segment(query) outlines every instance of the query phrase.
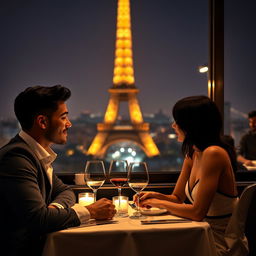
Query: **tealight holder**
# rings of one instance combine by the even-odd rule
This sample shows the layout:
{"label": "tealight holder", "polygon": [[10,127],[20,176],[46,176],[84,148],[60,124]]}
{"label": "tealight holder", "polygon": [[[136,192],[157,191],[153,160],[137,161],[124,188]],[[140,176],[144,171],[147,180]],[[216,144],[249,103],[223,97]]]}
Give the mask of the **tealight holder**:
{"label": "tealight holder", "polygon": [[113,203],[115,206],[116,212],[117,210],[116,217],[127,217],[128,215],[128,208],[129,198],[125,196],[116,196],[112,198]]}
{"label": "tealight holder", "polygon": [[88,192],[84,193],[79,193],[78,196],[78,203],[83,206],[86,206],[91,204],[95,202],[94,193],[91,193]]}

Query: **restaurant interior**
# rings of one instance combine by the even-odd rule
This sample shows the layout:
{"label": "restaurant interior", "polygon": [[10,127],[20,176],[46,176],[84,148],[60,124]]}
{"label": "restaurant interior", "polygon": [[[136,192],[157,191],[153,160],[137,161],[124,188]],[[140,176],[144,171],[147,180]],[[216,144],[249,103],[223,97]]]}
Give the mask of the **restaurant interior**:
{"label": "restaurant interior", "polygon": [[[47,234],[42,252],[42,256],[62,256],[92,254],[96,256],[153,256],[157,255],[188,256],[256,256],[256,162],[253,170],[240,168],[235,172],[235,176],[239,200],[227,226],[225,240],[228,248],[225,255],[220,253],[222,249],[215,246],[215,238],[210,225],[205,219],[199,220],[194,220],[170,214],[165,208],[145,206],[139,207],[139,198],[140,192],[153,191],[168,195],[172,193],[180,174],[180,170],[148,170],[147,161],[136,162],[121,159],[117,160],[106,161],[107,148],[110,144],[105,143],[107,137],[119,141],[132,139],[140,150],[144,152],[148,159],[157,158],[160,153],[150,133],[149,123],[144,122],[137,97],[139,89],[134,86],[132,51],[132,43],[128,40],[119,40],[123,37],[129,38],[129,30],[122,31],[122,26],[131,26],[120,20],[121,29],[117,28],[117,35],[114,65],[113,87],[108,90],[110,97],[103,122],[97,124],[96,134],[88,150],[88,154],[84,172],[56,172],[57,177],[65,184],[69,185],[75,193],[76,203],[82,206],[88,206],[103,198],[109,199],[114,205],[117,212],[113,218],[107,219],[90,219],[86,224],[72,225],[68,228]],[[209,98],[216,103],[223,120],[225,113],[225,81],[224,77],[225,71],[224,58],[227,54],[225,46],[225,0],[208,0],[208,60],[206,66],[207,81],[206,85]],[[123,101],[128,102],[130,117],[133,128],[132,132],[125,126],[115,126],[114,122],[118,120],[117,105]],[[120,9],[125,8],[119,12],[127,18],[126,13],[129,0],[116,0]],[[184,200],[184,204],[191,204],[188,198]],[[224,134],[224,126],[221,133]]]}
{"label": "restaurant interior", "polygon": [[[209,31],[208,44],[209,53],[208,51],[208,95],[217,105],[223,117],[224,113],[224,29],[224,1],[218,0],[209,0],[209,22],[208,27]],[[148,191],[152,190],[166,194],[170,194],[173,190],[179,175],[179,171],[175,172],[149,172],[149,182],[147,186],[144,190]],[[255,206],[256,194],[255,192],[251,202],[245,224],[245,231],[249,241],[250,253],[247,255],[256,255],[255,241],[256,237],[255,229],[256,225],[255,218]],[[86,185],[83,174],[59,173],[58,176],[66,183],[71,185],[76,194],[78,201],[79,199],[79,195],[86,195],[83,193],[88,193],[92,192],[92,189]],[[138,236],[137,239],[141,239],[141,245],[131,245],[128,241],[130,247],[129,253],[122,252],[123,248],[119,248],[119,255],[167,255],[167,249],[164,242],[158,244],[158,251],[149,246],[150,252],[141,248],[143,243],[147,244],[146,239]],[[237,186],[239,195],[249,186],[254,184],[256,179],[256,171],[244,171],[238,170],[235,175],[236,175]],[[105,182],[97,192],[97,199],[105,197],[112,200],[113,196],[117,196],[117,190],[108,177]],[[205,248],[204,247],[200,253],[197,251],[196,246],[192,249],[184,246],[184,252],[193,251],[189,255],[214,255],[216,255]],[[122,185],[122,196],[128,197],[130,202],[133,198],[134,192],[128,184]],[[118,244],[118,239],[115,237],[111,238]],[[153,234],[150,233],[148,239],[152,239]],[[177,240],[177,244],[181,245],[182,241]],[[185,253],[179,255],[187,255],[189,254]],[[239,255],[241,254],[231,254],[229,255]],[[84,199],[88,201],[92,199]],[[126,224],[122,224],[127,228]],[[122,236],[122,232],[118,235]],[[157,234],[162,238],[161,234]],[[113,242],[113,246],[117,246]],[[132,247],[135,246],[137,250]],[[98,238],[101,239],[100,235]],[[154,239],[157,240],[156,236]],[[176,255],[175,253],[171,255]]]}

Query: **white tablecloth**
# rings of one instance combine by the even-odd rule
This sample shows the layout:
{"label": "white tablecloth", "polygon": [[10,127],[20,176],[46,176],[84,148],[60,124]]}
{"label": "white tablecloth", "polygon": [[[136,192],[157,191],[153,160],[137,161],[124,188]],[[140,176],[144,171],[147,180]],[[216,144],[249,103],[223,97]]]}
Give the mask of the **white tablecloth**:
{"label": "white tablecloth", "polygon": [[[181,256],[185,255],[192,256],[216,256],[213,236],[209,225],[205,222],[196,222],[164,224],[158,224],[142,225],[140,221],[128,218],[117,218],[118,222],[114,224],[110,224],[93,226],[87,226],[67,229],[49,234],[44,249],[43,256],[68,256],[73,255],[108,256],[147,256],[160,255]],[[162,219],[173,218],[173,216],[167,216],[152,216],[146,218],[148,219]]]}

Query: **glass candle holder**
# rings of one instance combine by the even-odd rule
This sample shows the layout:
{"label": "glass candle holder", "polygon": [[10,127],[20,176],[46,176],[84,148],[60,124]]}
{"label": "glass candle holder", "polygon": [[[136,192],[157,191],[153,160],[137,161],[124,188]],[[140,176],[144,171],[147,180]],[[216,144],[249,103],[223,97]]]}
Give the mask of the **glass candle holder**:
{"label": "glass candle holder", "polygon": [[94,203],[95,199],[94,197],[94,193],[90,193],[86,192],[87,193],[79,193],[78,196],[78,203],[83,206],[86,206],[91,204]]}
{"label": "glass candle holder", "polygon": [[117,213],[116,212],[116,217],[127,217],[128,215],[128,206],[129,198],[125,196],[116,196],[112,198],[113,203],[115,206]]}

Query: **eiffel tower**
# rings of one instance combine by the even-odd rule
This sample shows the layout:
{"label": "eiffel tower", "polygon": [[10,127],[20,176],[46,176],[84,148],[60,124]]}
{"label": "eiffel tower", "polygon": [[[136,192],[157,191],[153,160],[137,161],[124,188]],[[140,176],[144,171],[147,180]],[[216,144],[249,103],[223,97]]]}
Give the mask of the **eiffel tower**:
{"label": "eiffel tower", "polygon": [[[149,133],[149,123],[144,122],[140,106],[138,102],[137,95],[139,91],[135,85],[133,62],[131,26],[130,15],[130,0],[118,0],[117,17],[116,44],[114,66],[113,87],[109,89],[110,97],[103,123],[97,123],[97,134],[89,148],[87,154],[97,157],[103,157],[105,154],[109,146],[120,141],[132,141],[142,149],[148,157],[156,156],[160,153],[152,138]],[[127,102],[128,104],[130,118],[129,125],[117,125],[116,123],[118,115],[120,102]]]}

